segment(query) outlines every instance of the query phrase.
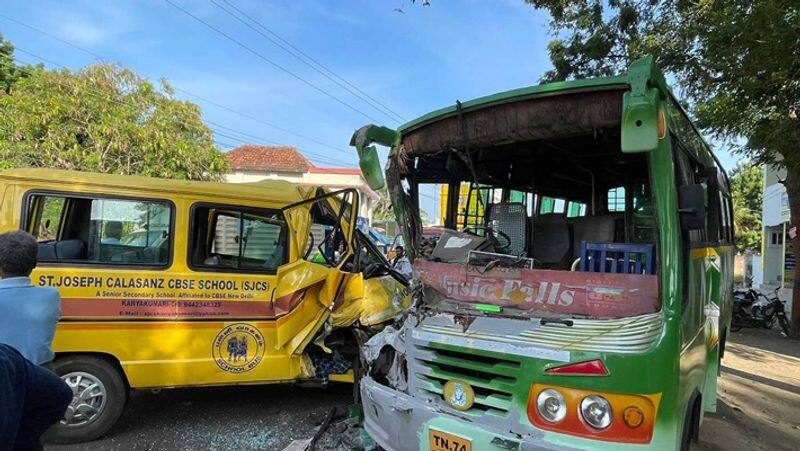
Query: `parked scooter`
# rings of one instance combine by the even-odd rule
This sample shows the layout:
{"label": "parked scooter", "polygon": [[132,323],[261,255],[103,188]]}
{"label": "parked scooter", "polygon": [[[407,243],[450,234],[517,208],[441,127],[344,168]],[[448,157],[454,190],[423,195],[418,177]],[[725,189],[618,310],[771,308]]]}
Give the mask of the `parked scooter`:
{"label": "parked scooter", "polygon": [[781,301],[778,296],[779,288],[774,291],[772,296],[770,297],[752,288],[738,290],[734,290],[733,310],[731,324],[731,331],[737,331],[744,327],[771,329],[777,321],[780,325],[785,335],[789,335],[789,323],[785,311],[785,302]]}

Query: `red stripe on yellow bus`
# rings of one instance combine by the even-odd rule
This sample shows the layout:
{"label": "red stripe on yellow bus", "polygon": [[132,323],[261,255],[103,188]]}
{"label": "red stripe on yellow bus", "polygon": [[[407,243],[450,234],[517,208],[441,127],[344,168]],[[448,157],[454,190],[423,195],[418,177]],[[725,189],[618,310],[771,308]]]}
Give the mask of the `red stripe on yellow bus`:
{"label": "red stripe on yellow bus", "polygon": [[[145,322],[137,321],[89,322],[92,320],[87,320],[87,322],[62,322],[58,324],[58,329],[63,330],[98,330],[145,329],[218,329],[227,321],[189,322]],[[272,328],[276,327],[276,322],[255,322],[254,325],[259,328]]]}
{"label": "red stripe on yellow bus", "polygon": [[302,289],[273,301],[257,300],[240,301],[218,300],[162,299],[137,300],[133,299],[61,298],[62,319],[81,319],[156,320],[173,320],[204,319],[224,321],[226,318],[269,319],[285,316],[294,310],[304,298],[307,289]]}

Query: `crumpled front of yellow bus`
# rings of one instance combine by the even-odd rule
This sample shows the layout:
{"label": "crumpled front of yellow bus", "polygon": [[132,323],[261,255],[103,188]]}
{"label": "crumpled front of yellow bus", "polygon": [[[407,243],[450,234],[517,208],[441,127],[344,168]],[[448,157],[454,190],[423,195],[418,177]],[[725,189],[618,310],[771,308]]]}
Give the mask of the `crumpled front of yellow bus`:
{"label": "crumpled front of yellow bus", "polygon": [[[358,322],[361,326],[372,327],[383,325],[400,315],[410,304],[411,299],[407,288],[390,276],[378,277],[364,280],[360,273],[349,280],[343,291],[342,302],[335,306],[330,318],[331,325],[335,327],[348,327]],[[347,294],[360,288],[364,296],[360,297]]]}

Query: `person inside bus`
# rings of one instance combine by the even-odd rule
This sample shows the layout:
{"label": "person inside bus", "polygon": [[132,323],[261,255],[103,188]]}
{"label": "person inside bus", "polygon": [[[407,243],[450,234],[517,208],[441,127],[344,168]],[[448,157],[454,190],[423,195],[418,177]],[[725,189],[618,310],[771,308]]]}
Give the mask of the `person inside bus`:
{"label": "person inside bus", "polygon": [[121,244],[121,239],[123,231],[123,226],[122,222],[118,221],[110,221],[105,224],[104,231],[104,236],[101,241],[101,244],[109,244],[114,245]]}
{"label": "person inside bus", "polygon": [[398,245],[395,249],[395,257],[392,262],[392,267],[405,277],[410,279],[412,275],[412,268],[409,260],[405,253],[403,245]]}

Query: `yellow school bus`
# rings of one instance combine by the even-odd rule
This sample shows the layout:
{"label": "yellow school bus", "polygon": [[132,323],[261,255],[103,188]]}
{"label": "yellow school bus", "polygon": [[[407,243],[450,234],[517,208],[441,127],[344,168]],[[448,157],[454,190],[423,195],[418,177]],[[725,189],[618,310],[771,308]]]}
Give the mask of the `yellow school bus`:
{"label": "yellow school bus", "polygon": [[34,285],[56,287],[60,293],[62,314],[54,341],[54,369],[73,389],[75,398],[55,432],[58,442],[89,441],[106,433],[122,413],[130,389],[314,381],[352,382],[359,341],[405,308],[407,280],[392,270],[384,257],[355,226],[359,195],[354,189],[333,192],[276,181],[240,184],[183,181],[41,169],[19,169],[0,172],[0,232],[22,229],[34,235],[39,242],[38,267],[30,277]]}

